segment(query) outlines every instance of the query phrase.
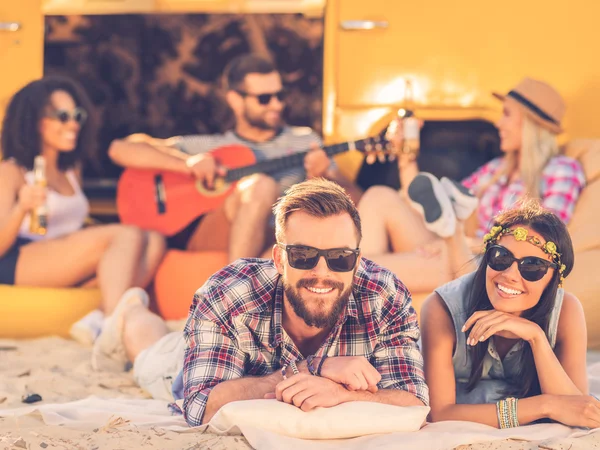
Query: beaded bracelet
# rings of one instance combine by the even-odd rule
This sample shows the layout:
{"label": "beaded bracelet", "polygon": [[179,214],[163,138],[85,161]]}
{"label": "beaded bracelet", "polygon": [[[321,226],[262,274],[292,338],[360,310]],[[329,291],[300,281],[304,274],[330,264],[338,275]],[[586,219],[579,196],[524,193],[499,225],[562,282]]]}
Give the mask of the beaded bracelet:
{"label": "beaded bracelet", "polygon": [[513,397],[506,398],[508,399],[501,400],[496,403],[496,407],[499,427],[502,429],[515,427],[519,427],[517,404],[517,399]]}
{"label": "beaded bracelet", "polygon": [[314,376],[315,375],[317,374],[314,365],[314,360],[316,356],[314,355],[309,355],[307,358],[307,367],[310,374]]}
{"label": "beaded bracelet", "polygon": [[296,362],[295,360],[291,360],[289,365],[292,370],[294,375],[300,374],[299,373],[299,371],[297,367]]}
{"label": "beaded bracelet", "polygon": [[286,372],[287,370],[288,365],[286,364],[282,366],[281,371],[282,376],[285,381],[287,378]]}
{"label": "beaded bracelet", "polygon": [[328,357],[327,354],[325,354],[322,356],[317,368],[316,373],[317,376],[321,376],[321,372],[325,359]]}
{"label": "beaded bracelet", "polygon": [[506,399],[508,406],[509,410],[509,414],[510,426],[513,427],[517,427],[519,426],[518,415],[517,404],[518,400],[514,397],[510,397]]}

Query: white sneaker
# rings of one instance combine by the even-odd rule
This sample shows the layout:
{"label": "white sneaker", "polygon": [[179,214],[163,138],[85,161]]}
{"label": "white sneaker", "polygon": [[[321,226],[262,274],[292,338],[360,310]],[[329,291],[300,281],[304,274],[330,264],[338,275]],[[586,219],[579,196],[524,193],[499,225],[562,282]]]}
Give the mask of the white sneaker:
{"label": "white sneaker", "polygon": [[452,202],[457,219],[462,221],[468,219],[476,208],[479,202],[478,198],[473,193],[473,192],[459,183],[446,177],[441,177],[441,183]]}
{"label": "white sneaker", "polygon": [[426,228],[443,238],[452,236],[456,230],[456,216],[450,199],[444,188],[438,179],[430,173],[420,172],[414,179],[408,187],[408,196],[413,207],[423,215]]}
{"label": "white sneaker", "polygon": [[96,371],[104,371],[123,370],[128,361],[123,343],[124,315],[133,306],[138,305],[142,305],[147,308],[149,305],[149,297],[145,290],[138,287],[134,287],[127,290],[122,296],[112,314],[105,319],[101,332],[94,345],[92,353],[92,368]]}
{"label": "white sneaker", "polygon": [[104,320],[104,313],[97,309],[92,311],[76,322],[70,328],[69,333],[72,339],[81,344],[88,347],[92,346],[99,335],[100,335]]}

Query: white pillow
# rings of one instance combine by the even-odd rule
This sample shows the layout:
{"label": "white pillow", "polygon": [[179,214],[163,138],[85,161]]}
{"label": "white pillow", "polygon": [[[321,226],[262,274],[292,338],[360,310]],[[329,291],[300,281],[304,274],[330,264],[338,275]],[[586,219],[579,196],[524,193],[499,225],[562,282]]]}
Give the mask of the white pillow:
{"label": "white pillow", "polygon": [[291,437],[305,439],[338,439],[385,433],[418,431],[425,423],[430,408],[423,406],[402,407],[370,402],[347,402],[331,408],[318,408],[307,413],[294,406],[273,399],[261,400],[236,401],[223,406],[211,420],[209,426],[225,431],[235,427],[242,429],[246,426],[265,430]]}

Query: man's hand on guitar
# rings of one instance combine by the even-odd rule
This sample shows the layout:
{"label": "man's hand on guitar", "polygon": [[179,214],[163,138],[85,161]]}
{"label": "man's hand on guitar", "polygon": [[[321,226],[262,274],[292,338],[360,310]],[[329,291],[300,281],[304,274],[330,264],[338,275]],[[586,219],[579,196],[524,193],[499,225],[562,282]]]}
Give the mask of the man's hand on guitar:
{"label": "man's hand on guitar", "polygon": [[308,179],[325,176],[331,164],[331,161],[324,150],[320,148],[318,144],[315,143],[311,145],[311,150],[306,155],[304,159],[304,165]]}
{"label": "man's hand on guitar", "polygon": [[189,157],[186,161],[186,165],[189,169],[192,176],[199,181],[201,181],[207,188],[212,189],[214,185],[215,178],[225,176],[226,172],[225,168],[217,165],[215,158],[209,154],[202,154],[200,155],[194,155]]}

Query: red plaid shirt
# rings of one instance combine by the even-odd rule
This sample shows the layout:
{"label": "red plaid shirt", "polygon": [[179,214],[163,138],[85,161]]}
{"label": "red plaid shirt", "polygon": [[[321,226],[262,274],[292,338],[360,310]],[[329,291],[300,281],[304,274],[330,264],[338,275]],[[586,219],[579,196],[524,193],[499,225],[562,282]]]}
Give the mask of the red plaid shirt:
{"label": "red plaid shirt", "polygon": [[[200,426],[211,389],[220,382],[247,376],[262,376],[270,374],[291,361],[305,358],[282,327],[283,286],[272,260],[241,259],[214,274],[195,295],[184,331],[187,345],[183,370],[184,398],[183,411],[189,426]],[[365,356],[381,374],[380,389],[403,389],[413,394],[428,405],[428,390],[424,378],[422,358],[417,345],[419,334],[416,312],[412,307],[410,294],[404,285],[389,271],[368,260],[362,259],[354,279],[353,289],[345,313],[316,353],[317,356]]]}
{"label": "red plaid shirt", "polygon": [[[540,188],[540,199],[543,206],[554,213],[564,222],[568,224],[571,219],[577,200],[585,184],[585,177],[582,167],[575,159],[564,156],[558,156],[551,159],[543,170]],[[477,236],[481,237],[489,230],[493,219],[500,211],[511,208],[515,203],[526,194],[522,180],[518,179],[509,183],[502,177],[495,183],[487,188],[480,197],[477,213],[479,226]],[[502,159],[501,157],[488,162],[474,173],[462,181],[463,185],[475,192],[480,188],[488,183],[501,167]]]}

